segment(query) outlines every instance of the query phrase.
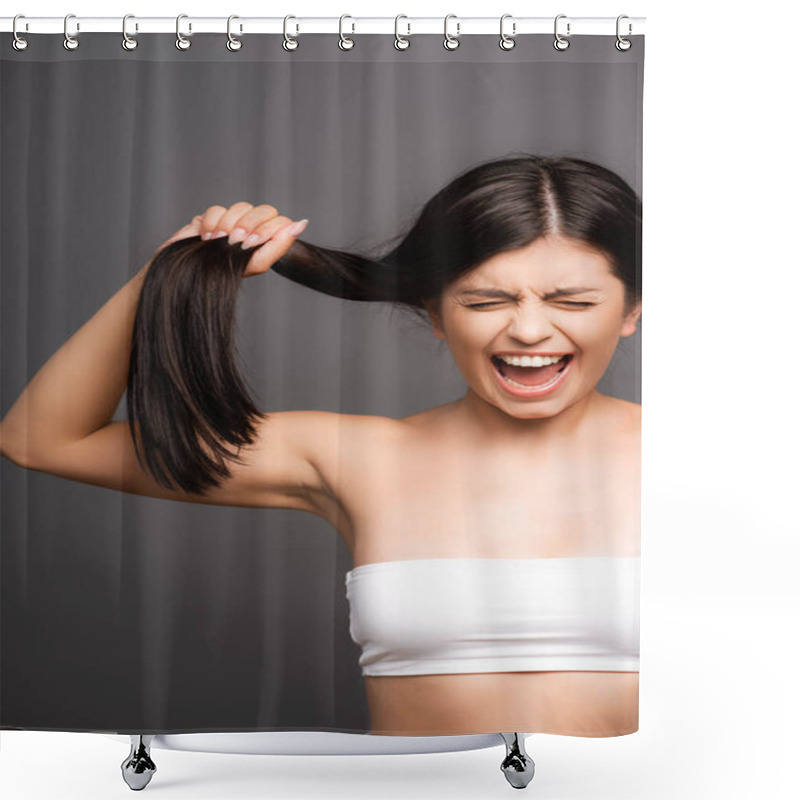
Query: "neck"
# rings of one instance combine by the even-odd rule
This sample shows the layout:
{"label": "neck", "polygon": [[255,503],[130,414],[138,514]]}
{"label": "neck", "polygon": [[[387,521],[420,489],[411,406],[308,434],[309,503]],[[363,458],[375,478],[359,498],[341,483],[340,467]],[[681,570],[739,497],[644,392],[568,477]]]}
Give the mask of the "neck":
{"label": "neck", "polygon": [[599,407],[604,397],[601,393],[594,389],[579,400],[553,416],[533,418],[514,417],[484,399],[469,387],[467,392],[456,404],[464,416],[467,429],[476,431],[480,436],[497,443],[504,441],[526,439],[539,445],[550,443],[557,444],[572,440],[584,429]]}

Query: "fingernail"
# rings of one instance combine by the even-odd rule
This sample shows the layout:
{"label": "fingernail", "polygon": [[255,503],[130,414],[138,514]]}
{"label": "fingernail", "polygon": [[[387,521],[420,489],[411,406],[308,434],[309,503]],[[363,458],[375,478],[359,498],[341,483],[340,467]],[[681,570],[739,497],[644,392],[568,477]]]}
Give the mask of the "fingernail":
{"label": "fingernail", "polygon": [[227,231],[221,230],[216,233],[217,234],[213,237],[214,239],[228,236],[228,235]]}
{"label": "fingernail", "polygon": [[257,234],[252,234],[242,243],[242,249],[248,249],[253,246],[258,242],[262,241],[262,237]]}
{"label": "fingernail", "polygon": [[247,233],[246,229],[240,227],[236,227],[231,233],[229,237],[229,243],[233,244],[240,241],[245,238]]}
{"label": "fingernail", "polygon": [[212,232],[208,231],[204,233],[203,233],[201,238],[203,239],[201,240],[208,240],[212,237]]}
{"label": "fingernail", "polygon": [[306,227],[308,223],[309,219],[304,219],[293,224],[286,229],[288,233],[293,236],[298,236]]}

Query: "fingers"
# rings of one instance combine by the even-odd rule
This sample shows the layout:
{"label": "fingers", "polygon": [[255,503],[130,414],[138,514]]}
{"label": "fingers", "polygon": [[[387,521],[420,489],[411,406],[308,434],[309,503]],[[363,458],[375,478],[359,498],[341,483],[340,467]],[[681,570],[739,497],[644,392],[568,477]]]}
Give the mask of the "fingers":
{"label": "fingers", "polygon": [[190,229],[194,235],[198,235],[202,234],[203,228],[203,215],[196,215],[192,220],[186,227]]}
{"label": "fingers", "polygon": [[211,239],[220,236],[227,236],[232,230],[237,220],[248,212],[253,208],[252,204],[243,201],[235,203],[225,210],[223,214],[218,216],[215,213],[215,225],[212,231]]}
{"label": "fingers", "polygon": [[[269,222],[273,222],[279,218],[277,209],[268,204],[263,204],[252,208],[234,222],[228,238],[230,244],[246,240],[252,234]],[[217,227],[224,228],[223,223]]]}
{"label": "fingers", "polygon": [[206,209],[203,215],[202,229],[200,234],[202,238],[211,238],[216,230],[218,221],[222,219],[228,209],[219,205],[212,205]]}
{"label": "fingers", "polygon": [[202,227],[203,219],[202,215],[196,215],[191,221],[174,234],[170,241],[186,238],[199,235],[202,233]]}
{"label": "fingers", "polygon": [[299,234],[290,234],[289,229],[293,226],[293,221],[285,217],[281,217],[261,227],[257,232],[259,236],[267,237],[266,243],[260,245],[256,244],[254,252],[244,273],[244,277],[264,272],[283,256],[291,247]]}
{"label": "fingers", "polygon": [[277,231],[293,222],[294,221],[288,217],[280,215],[256,225],[253,229],[246,232],[242,245],[243,249],[247,249],[261,245],[274,235]]}
{"label": "fingers", "polygon": [[272,205],[264,204],[255,207],[250,203],[242,201],[235,203],[228,208],[220,206],[211,206],[205,211],[201,236],[205,239],[209,239],[236,234],[231,241],[232,244],[247,237],[256,226],[276,217],[278,212]]}
{"label": "fingers", "polygon": [[286,232],[293,223],[293,219],[279,214],[274,206],[267,204],[255,206],[244,201],[235,203],[228,208],[218,205],[210,206],[199,218],[199,226],[197,233],[205,240],[226,236],[230,244],[242,242],[242,249],[253,249],[253,254],[243,275],[247,276],[265,271],[287,252],[300,232],[293,235]]}

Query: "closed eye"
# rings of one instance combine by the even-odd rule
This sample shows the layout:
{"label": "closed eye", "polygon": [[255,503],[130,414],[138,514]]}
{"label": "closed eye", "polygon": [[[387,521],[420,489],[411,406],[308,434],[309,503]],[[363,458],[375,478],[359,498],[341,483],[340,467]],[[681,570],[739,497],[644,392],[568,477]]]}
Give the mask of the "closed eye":
{"label": "closed eye", "polygon": [[[560,301],[562,305],[565,305],[581,307],[590,307],[596,305],[596,303],[589,302],[567,301]],[[470,304],[466,307],[476,309],[489,307],[498,305],[502,305],[499,303],[479,303],[475,304]]]}

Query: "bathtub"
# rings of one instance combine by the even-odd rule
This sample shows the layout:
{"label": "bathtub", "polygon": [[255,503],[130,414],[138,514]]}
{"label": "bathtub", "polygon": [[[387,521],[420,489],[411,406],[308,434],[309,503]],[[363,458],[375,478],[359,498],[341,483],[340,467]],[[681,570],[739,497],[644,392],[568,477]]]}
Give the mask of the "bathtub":
{"label": "bathtub", "polygon": [[500,767],[509,783],[516,788],[525,788],[533,777],[535,766],[533,761],[525,751],[524,742],[529,733],[494,733],[467,735],[410,737],[309,731],[289,732],[240,732],[153,734],[121,734],[103,733],[104,737],[130,744],[130,752],[121,765],[123,779],[133,790],[141,790],[148,784],[156,771],[150,749],[159,749],[211,753],[258,755],[376,755],[440,753],[483,749],[505,743],[506,755]]}

